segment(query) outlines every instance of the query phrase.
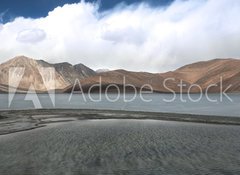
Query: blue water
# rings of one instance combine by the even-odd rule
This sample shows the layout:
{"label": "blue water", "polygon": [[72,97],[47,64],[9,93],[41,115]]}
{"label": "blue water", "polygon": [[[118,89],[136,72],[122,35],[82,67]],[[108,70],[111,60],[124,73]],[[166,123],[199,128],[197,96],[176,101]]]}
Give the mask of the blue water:
{"label": "blue water", "polygon": [[[232,116],[240,116],[240,94],[228,94],[228,97],[217,94],[213,94],[209,95],[210,99],[215,101],[210,101],[204,94],[201,99],[197,101],[196,99],[200,98],[199,94],[191,94],[190,97],[187,95],[176,95],[176,97],[173,101],[169,102],[169,100],[173,99],[173,94],[146,94],[142,96],[138,95],[130,102],[126,102],[130,100],[135,96],[133,94],[121,95],[119,97],[115,94],[108,94],[108,97],[103,94],[101,96],[101,100],[99,100],[100,96],[99,94],[90,94],[91,96],[80,94],[73,94],[72,96],[69,94],[58,94],[52,97],[52,102],[48,94],[29,95],[26,99],[24,94],[16,94],[14,95],[11,103],[10,103],[8,94],[0,94],[0,110],[9,109],[23,109],[46,108],[58,108],[91,109],[103,109],[120,110],[139,111],[162,112],[178,113],[201,114],[211,115]],[[143,100],[148,100],[148,102]]]}

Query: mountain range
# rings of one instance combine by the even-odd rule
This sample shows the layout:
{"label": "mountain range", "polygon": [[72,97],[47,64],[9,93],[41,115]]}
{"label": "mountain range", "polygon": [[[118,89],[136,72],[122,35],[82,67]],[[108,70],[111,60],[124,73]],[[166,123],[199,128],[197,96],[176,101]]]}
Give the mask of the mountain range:
{"label": "mountain range", "polygon": [[54,64],[49,63],[43,60],[37,60],[23,56],[17,56],[4,63],[0,64],[0,93],[17,90],[20,93],[24,93],[30,90],[34,90],[39,93],[44,93],[48,90],[54,90],[60,93],[67,93],[75,91],[92,92],[105,92],[116,92],[116,87],[118,87],[120,91],[133,92],[133,86],[137,91],[144,90],[148,90],[152,89],[154,92],[165,93],[178,92],[176,93],[185,92],[198,93],[202,91],[207,92],[217,93],[226,89],[226,92],[240,92],[240,60],[236,59],[216,59],[198,62],[186,65],[175,70],[163,73],[134,72],[121,69],[117,70],[109,70],[103,69],[99,71],[95,71],[88,67],[82,64],[73,65],[66,62]]}

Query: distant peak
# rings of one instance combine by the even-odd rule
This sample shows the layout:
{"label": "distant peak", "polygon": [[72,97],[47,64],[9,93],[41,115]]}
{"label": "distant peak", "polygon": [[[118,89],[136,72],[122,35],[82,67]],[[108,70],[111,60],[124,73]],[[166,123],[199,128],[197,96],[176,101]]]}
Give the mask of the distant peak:
{"label": "distant peak", "polygon": [[81,63],[74,65],[76,67],[87,67],[87,66]]}
{"label": "distant peak", "polygon": [[109,69],[97,69],[96,72],[98,73],[109,72],[111,70]]}
{"label": "distant peak", "polygon": [[33,64],[35,64],[33,63],[37,61],[35,59],[24,56],[17,56],[5,62],[5,64],[9,64],[13,65],[17,64],[18,65]]}
{"label": "distant peak", "polygon": [[24,61],[24,62],[28,61],[32,61],[35,59],[25,56],[21,55],[23,56],[17,56],[9,60],[10,61]]}
{"label": "distant peak", "polygon": [[73,65],[67,62],[62,62],[60,63],[55,63],[55,65],[59,65],[64,66],[64,65],[67,66],[71,66]]}
{"label": "distant peak", "polygon": [[23,55],[19,55],[21,56],[17,56],[12,59],[34,59]]}

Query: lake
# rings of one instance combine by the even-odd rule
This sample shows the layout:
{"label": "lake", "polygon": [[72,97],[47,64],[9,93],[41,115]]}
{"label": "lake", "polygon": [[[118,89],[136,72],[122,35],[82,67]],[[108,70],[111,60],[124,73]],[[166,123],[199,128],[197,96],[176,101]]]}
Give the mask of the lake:
{"label": "lake", "polygon": [[[168,101],[173,99],[173,94],[146,94],[141,98],[139,94],[133,99],[135,100],[130,101],[134,96],[134,94],[119,95],[119,97],[115,94],[110,94],[106,97],[103,93],[99,101],[100,95],[96,94],[91,94],[91,96],[80,94],[73,94],[72,96],[69,94],[57,94],[54,96],[52,96],[52,102],[49,94],[38,94],[38,97],[34,94],[30,95],[25,99],[25,95],[21,94],[16,94],[12,96],[12,101],[9,100],[9,96],[6,94],[0,94],[0,109],[34,109],[35,107],[40,108],[58,108],[81,109],[106,109],[117,110],[140,111],[161,112],[180,113],[199,114],[210,115],[233,116],[240,116],[240,94],[228,94],[229,97],[223,96],[219,94],[209,94],[208,98],[207,96],[203,95],[201,99],[197,101],[200,95],[196,94],[191,94],[190,98],[186,93],[182,95],[178,94],[173,101],[170,102]],[[8,106],[10,103],[10,107]]]}
{"label": "lake", "polygon": [[91,174],[131,174],[135,175],[144,174],[184,175],[201,174],[206,174],[231,175],[240,174],[240,127],[227,125],[198,124],[194,123],[175,122],[148,120],[123,120],[87,120],[53,124],[37,129],[8,135],[0,136],[0,174],[17,175],[33,175],[48,174],[55,175],[64,174],[68,175]]}
{"label": "lake", "polygon": [[[49,174],[56,175],[63,174],[69,175],[90,174],[94,175],[117,174],[129,174],[133,175],[146,174],[157,175],[161,174],[168,175],[177,175],[208,174],[231,175],[240,174],[240,127],[232,125],[222,125],[154,120],[147,118],[143,120],[135,119],[103,119],[99,120],[91,119],[85,119],[70,121],[75,116],[67,114],[65,118],[58,118],[44,119],[46,126],[34,129],[3,135],[0,136],[0,174],[17,175],[40,175]],[[120,95],[110,94],[107,97],[103,95],[99,101],[100,95],[96,94],[89,96],[81,94],[58,94],[53,96],[46,94],[31,94],[26,96],[22,94],[17,94],[10,97],[6,94],[0,94],[0,110],[13,109],[57,108],[66,109],[101,109],[179,113],[199,114],[225,116],[240,116],[239,108],[240,104],[240,94],[228,94],[230,98],[213,94],[208,97],[204,96],[198,101],[191,100],[199,98],[198,94],[192,94],[190,99],[186,94],[181,96],[179,93],[172,102],[168,101],[173,98],[173,94],[146,94],[143,96],[137,95],[132,102],[126,102],[133,97],[133,94]],[[19,118],[15,116],[14,123],[10,120],[2,123],[5,128],[12,125],[17,126],[28,125],[25,120],[29,118],[21,113]],[[34,114],[36,118],[44,118],[46,116]],[[217,101],[209,101],[209,97]],[[119,112],[113,115],[122,115]],[[30,122],[29,126],[34,124]]]}

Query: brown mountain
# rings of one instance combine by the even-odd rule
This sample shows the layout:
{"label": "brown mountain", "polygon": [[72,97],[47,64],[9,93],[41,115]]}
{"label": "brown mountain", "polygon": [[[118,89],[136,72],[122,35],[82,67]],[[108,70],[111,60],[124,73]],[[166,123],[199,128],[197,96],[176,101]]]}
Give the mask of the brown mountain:
{"label": "brown mountain", "polygon": [[91,69],[86,66],[82,64],[72,65],[71,64],[66,62],[54,64],[50,64],[42,60],[39,60],[38,63],[45,67],[54,67],[57,72],[61,75],[66,82],[70,84],[74,84],[75,80],[78,79],[80,80],[81,79],[96,75],[97,73]]}
{"label": "brown mountain", "polygon": [[71,64],[67,63],[51,64],[46,62],[42,60],[36,60],[23,56],[18,56],[0,65],[0,74],[1,72],[0,81],[0,91],[7,91],[11,87],[17,87],[19,92],[23,91],[27,91],[29,89],[33,89],[38,92],[44,92],[48,90],[55,90],[53,89],[61,90],[67,87],[71,86],[71,85],[77,77],[80,79],[96,74],[94,71],[81,64],[73,66]]}
{"label": "brown mountain", "polygon": [[[226,92],[240,92],[240,60],[236,59],[216,59],[208,61],[204,61],[186,65],[174,71],[170,71],[165,73],[161,73],[155,74],[144,72],[132,72],[124,70],[118,70],[100,73],[95,76],[83,79],[81,81],[82,91],[88,91],[91,86],[94,85],[99,84],[101,76],[102,88],[104,92],[109,85],[114,84],[120,88],[120,91],[123,87],[124,81],[125,78],[125,84],[130,84],[135,86],[139,90],[144,84],[148,84],[152,87],[155,92],[161,92],[168,93],[173,91],[181,93],[180,86],[181,80],[183,85],[182,88],[182,92],[187,92],[196,93],[200,92],[199,86],[204,93],[205,91],[212,92],[220,92],[220,86],[222,83],[222,91],[224,91],[228,86],[232,86]],[[79,86],[71,86],[66,89],[66,93],[72,91],[72,89],[79,90]],[[99,92],[99,88],[95,88],[90,91],[93,92]],[[132,91],[132,88],[128,88],[127,91]],[[164,85],[164,80],[166,81],[165,86]],[[113,86],[112,89],[117,90]],[[148,89],[146,85],[145,90]]]}
{"label": "brown mountain", "polygon": [[[149,85],[151,86],[153,91],[158,92],[169,92],[169,90],[165,88],[163,84],[164,80],[164,77],[157,73],[156,74],[144,72],[134,72],[123,70],[113,70],[115,71],[111,71],[100,73],[95,76],[83,79],[80,82],[82,89],[84,92],[88,92],[90,87],[94,85],[99,85],[101,83],[102,92],[104,92],[108,87],[108,92],[117,92],[117,88],[113,86],[117,86],[119,88],[120,92],[123,92],[124,85],[126,88],[126,92],[133,92],[134,88],[128,85],[131,85],[135,87],[137,91],[144,90],[150,90]],[[174,81],[167,81],[166,84],[168,88],[172,88],[176,90],[178,90],[175,88],[179,88],[178,85],[180,82],[179,78]],[[70,86],[70,87],[66,89],[66,92],[70,92],[74,89],[76,91],[80,91],[78,83],[74,86]],[[99,87],[97,86],[95,88],[91,89],[90,93],[91,92],[99,92]],[[188,86],[189,86],[189,83],[184,81]]]}
{"label": "brown mountain", "polygon": [[209,86],[209,92],[219,92],[220,90],[220,84],[223,84],[222,88],[225,89],[230,85],[234,86],[230,88],[229,88],[228,92],[239,92],[240,88],[240,68],[239,70],[240,64],[240,60],[236,59],[214,59],[214,60],[198,62],[184,66],[172,72],[171,71],[166,73],[160,74],[166,78],[169,77],[175,77],[183,80],[191,84],[195,84],[199,85],[202,89],[204,91],[206,91]]}
{"label": "brown mountain", "polygon": [[[36,60],[22,56],[18,57],[16,57],[0,65],[0,71],[1,75],[0,80],[0,84],[9,86],[14,87],[18,87],[18,89],[34,89],[37,91],[46,91],[48,87],[49,89],[62,88],[68,86],[62,77],[55,71],[54,72],[56,76],[55,77],[45,78],[48,73],[47,71],[41,71],[41,67]],[[52,80],[54,79],[56,83],[56,87],[52,85]]]}
{"label": "brown mountain", "polygon": [[192,85],[195,84],[199,86],[191,88],[190,92],[195,93],[200,91],[199,89],[200,86],[203,91],[215,92],[219,92],[221,83],[223,91],[231,85],[227,92],[240,92],[240,60],[236,59],[217,59],[189,64],[182,67],[174,71],[163,73],[134,72],[123,70],[117,70],[97,73],[91,69],[82,64],[74,65],[65,62],[63,63],[51,64],[41,60],[36,60],[22,56],[16,57],[0,65],[0,92],[4,92],[8,91],[9,87],[18,87],[19,92],[25,91],[32,87],[39,92],[44,92],[50,89],[56,89],[61,92],[72,92],[72,90],[78,91],[81,88],[76,80],[80,80],[81,87],[83,91],[99,92],[100,87],[98,86],[101,81],[102,93],[108,88],[108,92],[116,92],[116,87],[119,87],[121,93],[125,87],[126,92],[133,92],[133,85],[137,91],[144,90],[149,90],[151,86],[155,92],[169,93],[173,91],[180,92],[180,83],[184,83],[183,92],[187,92]]}

